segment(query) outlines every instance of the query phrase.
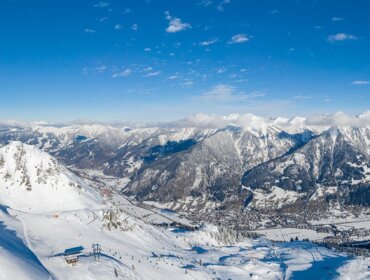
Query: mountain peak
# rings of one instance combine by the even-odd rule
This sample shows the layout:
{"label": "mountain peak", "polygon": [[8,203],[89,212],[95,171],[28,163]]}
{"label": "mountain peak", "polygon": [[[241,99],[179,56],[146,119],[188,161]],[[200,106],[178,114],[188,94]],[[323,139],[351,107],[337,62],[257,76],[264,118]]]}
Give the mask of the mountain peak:
{"label": "mountain peak", "polygon": [[17,141],[13,141],[0,149],[0,203],[15,209],[30,212],[37,212],[79,209],[94,205],[99,201],[94,193],[85,184],[66,169],[58,164],[57,160],[48,154],[32,146]]}
{"label": "mountain peak", "polygon": [[366,111],[362,113],[359,115],[357,116],[361,119],[368,120],[370,121],[370,110],[368,111]]}

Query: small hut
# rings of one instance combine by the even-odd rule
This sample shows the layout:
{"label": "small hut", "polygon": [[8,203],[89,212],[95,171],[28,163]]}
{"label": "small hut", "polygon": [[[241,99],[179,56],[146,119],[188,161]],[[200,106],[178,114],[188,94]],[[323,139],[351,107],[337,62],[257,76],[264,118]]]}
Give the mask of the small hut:
{"label": "small hut", "polygon": [[64,253],[64,257],[67,263],[69,264],[76,265],[79,259],[79,256],[82,255],[82,250],[83,252],[84,248],[85,247],[79,246],[77,247],[76,247],[65,249]]}

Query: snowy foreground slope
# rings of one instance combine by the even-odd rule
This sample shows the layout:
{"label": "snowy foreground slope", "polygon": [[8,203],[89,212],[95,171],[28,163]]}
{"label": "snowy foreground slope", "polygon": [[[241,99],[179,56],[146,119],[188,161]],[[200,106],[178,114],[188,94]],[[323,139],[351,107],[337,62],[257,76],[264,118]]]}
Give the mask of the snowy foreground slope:
{"label": "snowy foreground slope", "polygon": [[61,210],[73,210],[83,208],[92,208],[100,199],[98,195],[93,193],[75,176],[57,163],[57,161],[49,155],[32,146],[26,145],[19,142],[13,142],[8,145],[0,149],[0,203],[15,209],[34,213]]}
{"label": "snowy foreground slope", "polygon": [[[103,188],[83,180],[72,174],[49,155],[30,146],[15,141],[0,149],[0,279],[315,279],[369,279],[370,275],[368,269],[369,259],[351,258],[308,242],[275,243],[262,239],[246,239],[242,234],[220,227],[205,224],[195,231],[188,231],[174,227],[167,228],[157,225],[174,221],[190,227],[191,223],[172,212],[162,211],[137,205],[111,189]],[[78,264],[73,266],[67,264],[62,255],[65,249],[81,245],[85,248]],[[102,254],[99,261],[93,261],[91,245],[97,242],[102,246]]]}

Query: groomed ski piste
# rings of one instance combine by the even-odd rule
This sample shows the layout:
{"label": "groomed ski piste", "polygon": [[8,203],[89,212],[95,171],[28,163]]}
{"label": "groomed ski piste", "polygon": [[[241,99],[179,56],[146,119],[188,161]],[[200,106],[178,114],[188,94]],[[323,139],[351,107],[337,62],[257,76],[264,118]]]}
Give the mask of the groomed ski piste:
{"label": "groomed ski piste", "polygon": [[[0,213],[0,279],[175,279],[348,279],[370,279],[369,268],[370,260],[363,258],[353,258],[309,242],[298,241],[292,242],[273,242],[263,238],[255,239],[242,238],[233,232],[209,224],[201,225],[190,230],[192,223],[171,212],[151,210],[132,203],[124,197],[117,194],[105,195],[57,164],[55,160],[47,154],[27,145],[16,142],[0,149],[1,160],[0,165],[1,182]],[[67,264],[63,255],[64,249],[83,245],[84,249],[76,265]],[[99,243],[102,249],[99,260],[95,260],[92,253],[92,244]],[[178,222],[176,227],[167,226],[173,221]]]}

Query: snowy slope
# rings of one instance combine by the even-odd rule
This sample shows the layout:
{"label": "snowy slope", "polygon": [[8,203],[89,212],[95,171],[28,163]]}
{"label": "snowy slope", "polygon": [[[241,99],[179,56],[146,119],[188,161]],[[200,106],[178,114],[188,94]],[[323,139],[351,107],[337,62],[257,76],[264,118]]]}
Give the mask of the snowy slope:
{"label": "snowy slope", "polygon": [[73,175],[63,167],[58,164],[56,160],[46,153],[41,151],[34,147],[18,142],[13,142],[8,145],[0,149],[0,204],[5,205],[11,208],[33,213],[38,212],[81,209],[93,207],[98,204],[100,200],[99,196],[86,186],[83,182]]}
{"label": "snowy slope", "polygon": [[[50,279],[53,277],[50,273],[41,263],[37,257],[27,246],[22,233],[22,226],[20,222],[13,218],[7,213],[7,209],[5,207],[1,207],[0,212],[0,279],[17,279],[21,280],[26,279]],[[9,225],[15,230],[9,229]]]}

